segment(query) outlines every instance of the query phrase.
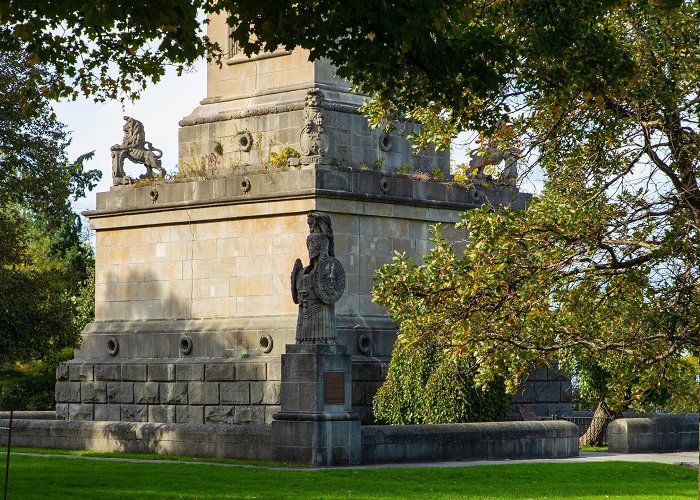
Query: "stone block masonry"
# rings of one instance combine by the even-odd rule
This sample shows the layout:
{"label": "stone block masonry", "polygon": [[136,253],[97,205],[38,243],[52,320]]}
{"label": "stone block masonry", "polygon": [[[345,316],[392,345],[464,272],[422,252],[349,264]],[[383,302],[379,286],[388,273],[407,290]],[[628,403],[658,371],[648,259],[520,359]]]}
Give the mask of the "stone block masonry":
{"label": "stone block masonry", "polygon": [[186,360],[160,361],[135,359],[120,363],[99,363],[71,362],[58,368],[58,377],[62,379],[67,367],[69,373],[85,373],[94,370],[100,380],[58,381],[56,387],[57,415],[58,419],[166,423],[265,425],[271,423],[272,415],[279,410],[279,359],[265,360]]}
{"label": "stone block masonry", "polygon": [[[42,420],[30,420],[23,416],[13,422],[12,442],[15,446],[69,449],[84,449],[103,452],[144,453],[263,460],[282,460],[275,452],[274,432],[271,426],[257,425],[207,425],[183,423],[96,422]],[[364,426],[353,436],[362,446],[361,461],[365,464],[414,461],[545,458],[561,458],[578,456],[578,431],[574,424],[561,421],[516,422],[402,426]],[[8,421],[6,415],[0,415],[0,446],[6,445]],[[288,449],[286,459],[304,461],[303,457]],[[333,440],[342,436],[327,434],[326,439]],[[153,406],[150,408],[169,411],[168,407]],[[324,422],[309,422],[308,426],[313,427]],[[222,406],[217,411],[225,412]]]}
{"label": "stone block masonry", "polygon": [[399,250],[417,261],[431,248],[429,226],[440,221],[448,239],[455,232],[449,227],[460,218],[458,213],[486,202],[498,206],[524,206],[528,196],[502,186],[469,190],[452,185],[421,181],[400,174],[309,166],[287,171],[228,176],[216,179],[115,188],[107,193],[98,193],[96,210],[86,213],[96,234],[96,321],[86,327],[74,359],[57,373],[57,401],[63,418],[128,419],[170,422],[269,422],[279,403],[280,357],[286,345],[294,342],[297,311],[289,290],[289,274],[295,258],[306,253],[307,213],[312,210],[326,211],[333,219],[336,251],[346,271],[346,292],[336,305],[338,340],[352,357],[353,409],[364,423],[372,423],[372,400],[386,373],[397,327],[371,299],[373,273]]}
{"label": "stone block masonry", "polygon": [[608,425],[607,434],[610,452],[623,453],[659,453],[683,451],[697,451],[699,442],[698,435],[698,413],[682,413],[680,414],[658,414],[640,418],[624,418],[615,420]]}

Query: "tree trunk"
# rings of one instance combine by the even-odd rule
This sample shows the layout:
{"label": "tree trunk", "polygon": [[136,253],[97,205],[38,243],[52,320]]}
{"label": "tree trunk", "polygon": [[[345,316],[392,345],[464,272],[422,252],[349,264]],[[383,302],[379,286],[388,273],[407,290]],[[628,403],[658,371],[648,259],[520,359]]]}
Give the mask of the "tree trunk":
{"label": "tree trunk", "polygon": [[610,418],[610,414],[604,401],[601,401],[595,411],[590,425],[584,434],[579,439],[579,446],[602,446],[604,441],[605,431]]}

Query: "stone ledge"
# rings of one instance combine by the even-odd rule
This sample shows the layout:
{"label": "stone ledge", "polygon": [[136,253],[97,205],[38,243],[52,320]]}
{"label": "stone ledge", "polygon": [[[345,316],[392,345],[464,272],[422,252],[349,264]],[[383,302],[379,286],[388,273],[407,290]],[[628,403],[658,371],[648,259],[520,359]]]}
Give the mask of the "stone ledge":
{"label": "stone ledge", "polygon": [[[56,420],[56,411],[13,411],[13,419],[20,420]],[[10,411],[0,411],[0,420],[9,420],[10,416]]]}
{"label": "stone ledge", "polygon": [[[43,420],[17,420],[13,422],[12,442],[14,446],[68,449],[82,449],[105,452],[148,453],[226,458],[272,460],[270,442],[271,431],[269,426],[173,424],[106,422],[55,421]],[[7,440],[7,430],[0,430],[0,445],[5,445]],[[6,420],[0,420],[0,428],[5,427],[10,423]]]}
{"label": "stone ledge", "polygon": [[[522,209],[532,196],[512,188],[495,184],[469,188],[443,182],[418,180],[405,175],[386,172],[356,170],[340,167],[320,167],[283,172],[237,175],[223,178],[175,183],[158,182],[147,186],[132,188],[120,188],[97,194],[97,209],[82,213],[91,219],[144,212],[150,213],[181,208],[191,209],[197,207],[244,204],[275,200],[297,200],[305,198],[322,198],[326,197],[433,208],[455,209],[461,211],[487,204],[494,206],[506,205]],[[157,204],[151,200],[150,192],[154,185],[159,191]],[[242,192],[240,186],[243,179],[248,179],[251,187],[248,192]]]}
{"label": "stone ledge", "polygon": [[643,453],[689,451],[696,451],[698,447],[698,413],[683,413],[653,416],[642,418],[626,418],[615,420],[608,425],[607,432],[609,452],[621,453]]}
{"label": "stone ledge", "polygon": [[561,458],[578,456],[578,427],[570,422],[558,421],[512,422],[390,426],[362,426],[362,443],[363,463],[395,462],[466,459],[470,460],[489,459]]}
{"label": "stone ledge", "polygon": [[[276,446],[273,427],[258,425],[237,425],[66,421],[21,419],[13,422],[13,444],[17,446],[71,449],[84,449],[107,452],[149,453],[248,459],[283,459],[273,454],[272,447]],[[558,458],[578,456],[578,428],[573,424],[561,421],[543,422],[509,422],[402,426],[367,426],[361,428],[362,463],[397,462],[435,460],[513,458]],[[5,445],[7,438],[7,431],[0,429],[0,445]],[[9,426],[8,420],[0,420],[0,428]],[[319,423],[307,422],[311,426]]]}

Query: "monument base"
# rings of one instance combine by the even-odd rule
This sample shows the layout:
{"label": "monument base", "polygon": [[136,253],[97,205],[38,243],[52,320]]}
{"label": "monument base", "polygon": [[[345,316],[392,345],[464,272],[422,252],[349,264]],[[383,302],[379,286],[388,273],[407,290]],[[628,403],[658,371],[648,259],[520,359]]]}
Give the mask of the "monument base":
{"label": "monument base", "polygon": [[279,459],[322,465],[358,464],[361,459],[361,436],[359,416],[352,412],[352,357],[346,351],[345,346],[332,344],[297,344],[286,346],[286,353],[281,356],[282,381],[280,395],[281,411],[273,415],[272,432],[274,439],[274,456]]}
{"label": "monument base", "polygon": [[[271,435],[274,436],[273,455],[276,460],[311,464],[316,465],[348,465],[361,463],[361,427],[356,415],[354,420],[275,420],[272,424]],[[275,419],[279,418],[284,415],[276,414]]]}

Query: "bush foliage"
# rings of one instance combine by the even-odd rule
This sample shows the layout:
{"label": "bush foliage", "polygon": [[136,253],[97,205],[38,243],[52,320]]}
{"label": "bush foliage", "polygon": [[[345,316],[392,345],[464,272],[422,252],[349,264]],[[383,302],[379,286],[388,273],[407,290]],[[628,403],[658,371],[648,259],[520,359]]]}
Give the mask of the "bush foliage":
{"label": "bush foliage", "polygon": [[377,419],[393,424],[427,424],[490,421],[503,420],[510,404],[510,396],[506,394],[504,380],[498,379],[489,384],[485,390],[475,386],[472,374],[475,370],[475,361],[467,357],[445,356],[441,346],[428,340],[409,344],[400,340],[395,344],[390,364],[387,379],[377,393],[374,400],[374,412]]}

